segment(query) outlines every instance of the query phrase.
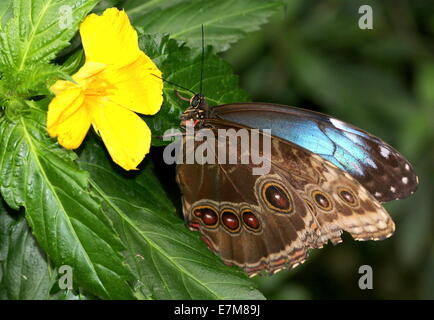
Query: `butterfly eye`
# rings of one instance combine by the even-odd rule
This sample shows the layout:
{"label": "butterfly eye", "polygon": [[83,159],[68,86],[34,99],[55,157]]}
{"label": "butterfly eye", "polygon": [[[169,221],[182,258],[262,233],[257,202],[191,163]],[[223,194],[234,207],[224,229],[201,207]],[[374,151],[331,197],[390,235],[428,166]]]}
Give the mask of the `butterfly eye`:
{"label": "butterfly eye", "polygon": [[200,95],[196,95],[191,99],[190,106],[193,108],[195,108],[199,106],[203,99],[204,98]]}
{"label": "butterfly eye", "polygon": [[356,196],[350,190],[341,188],[338,192],[339,197],[346,203],[351,205],[354,206],[358,204]]}
{"label": "butterfly eye", "polygon": [[316,205],[321,209],[326,211],[330,211],[332,208],[332,203],[328,196],[326,194],[319,191],[314,191],[312,194],[312,198],[313,198]]}
{"label": "butterfly eye", "polygon": [[242,216],[243,222],[247,228],[248,229],[254,231],[258,231],[260,228],[260,224],[259,220],[253,212],[249,210],[245,210],[244,212],[243,210]]}
{"label": "butterfly eye", "polygon": [[222,212],[221,219],[223,224],[229,231],[233,232],[238,231],[240,226],[240,222],[238,217],[234,212],[227,210],[226,210]]}
{"label": "butterfly eye", "polygon": [[195,208],[193,211],[193,215],[201,220],[205,226],[209,227],[216,227],[218,223],[218,215],[214,209],[210,207],[206,206],[202,206],[202,207]]}
{"label": "butterfly eye", "polygon": [[275,184],[268,183],[263,187],[262,191],[262,195],[268,207],[272,209],[277,211],[286,213],[292,211],[292,203],[290,198],[286,192],[282,187]]}

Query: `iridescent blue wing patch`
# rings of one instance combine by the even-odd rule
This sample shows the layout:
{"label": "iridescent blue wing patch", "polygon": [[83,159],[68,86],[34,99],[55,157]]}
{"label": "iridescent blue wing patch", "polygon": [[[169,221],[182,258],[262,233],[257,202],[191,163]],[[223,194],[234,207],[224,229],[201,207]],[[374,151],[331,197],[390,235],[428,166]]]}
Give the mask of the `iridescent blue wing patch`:
{"label": "iridescent blue wing patch", "polygon": [[298,145],[322,157],[353,176],[373,195],[380,201],[384,202],[407,197],[415,191],[418,183],[418,179],[410,163],[395,149],[380,139],[358,128],[326,115],[302,109],[281,105],[261,103],[241,103],[213,107],[213,116],[254,128],[263,129],[271,129],[274,135]]}

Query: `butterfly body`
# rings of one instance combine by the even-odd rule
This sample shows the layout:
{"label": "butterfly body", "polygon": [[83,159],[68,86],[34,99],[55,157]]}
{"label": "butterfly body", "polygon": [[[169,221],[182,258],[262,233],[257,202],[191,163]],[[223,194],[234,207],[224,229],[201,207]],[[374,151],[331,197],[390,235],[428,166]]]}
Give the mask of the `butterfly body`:
{"label": "butterfly body", "polygon": [[[389,237],[395,231],[395,224],[380,203],[392,199],[405,197],[415,191],[417,178],[409,163],[394,149],[377,138],[355,127],[321,114],[286,106],[260,103],[248,103],[224,105],[210,108],[202,96],[198,95],[191,99],[190,106],[181,118],[181,126],[193,120],[196,128],[207,128],[212,131],[218,144],[225,140],[219,140],[222,130],[238,130],[271,129],[271,143],[270,172],[259,176],[252,173],[256,163],[177,164],[177,180],[182,192],[184,217],[191,229],[200,231],[204,240],[210,248],[221,256],[225,263],[241,267],[251,276],[263,271],[274,273],[285,268],[294,267],[305,261],[309,248],[320,248],[328,242],[340,243],[342,231],[347,231],[357,240],[377,240]],[[229,147],[223,143],[226,154],[230,153]],[[257,146],[259,153],[266,151],[262,146]],[[265,141],[267,133],[261,133],[261,139]],[[238,148],[237,156],[240,160],[242,152]],[[184,136],[184,143],[193,137]]]}

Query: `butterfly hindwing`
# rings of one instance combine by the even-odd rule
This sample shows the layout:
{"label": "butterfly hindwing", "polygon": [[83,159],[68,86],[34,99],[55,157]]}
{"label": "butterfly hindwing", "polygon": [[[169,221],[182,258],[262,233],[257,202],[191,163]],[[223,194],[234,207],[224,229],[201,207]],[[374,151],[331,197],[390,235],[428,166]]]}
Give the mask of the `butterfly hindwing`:
{"label": "butterfly hindwing", "polygon": [[395,149],[380,139],[362,130],[351,125],[319,113],[292,107],[281,105],[261,103],[241,103],[213,107],[213,116],[249,127],[263,129],[272,129],[272,134],[302,147],[322,157],[353,176],[380,202],[385,202],[406,197],[413,193],[417,189],[418,180],[416,174],[408,161]]}
{"label": "butterfly hindwing", "polygon": [[[292,204],[297,207],[297,214],[291,215],[268,215],[257,199],[254,188],[257,177],[251,174],[251,168],[247,165],[213,164],[187,164],[177,166],[177,177],[183,196],[183,205],[184,217],[191,228],[199,230],[202,234],[204,240],[212,250],[218,253],[227,264],[231,265],[235,264],[245,269],[247,273],[252,274],[265,270],[272,272],[290,264],[302,263],[306,258],[307,250],[305,244],[310,229],[306,227],[309,214],[303,200],[295,195]],[[224,223],[224,215],[236,214],[237,227],[231,229],[229,223]]]}

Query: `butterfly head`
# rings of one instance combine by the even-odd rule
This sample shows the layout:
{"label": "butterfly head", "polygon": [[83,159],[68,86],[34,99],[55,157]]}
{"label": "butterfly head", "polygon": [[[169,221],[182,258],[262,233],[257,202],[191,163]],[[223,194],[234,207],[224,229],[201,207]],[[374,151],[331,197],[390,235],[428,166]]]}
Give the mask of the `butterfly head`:
{"label": "butterfly head", "polygon": [[181,120],[181,127],[185,128],[187,122],[192,121],[194,126],[196,127],[198,123],[202,123],[200,121],[209,117],[209,106],[205,99],[205,97],[201,94],[195,94],[189,101],[189,106],[183,113],[180,118]]}
{"label": "butterfly head", "polygon": [[201,94],[195,94],[190,100],[190,104],[189,109],[191,108],[193,109],[197,109],[206,104],[205,97]]}

